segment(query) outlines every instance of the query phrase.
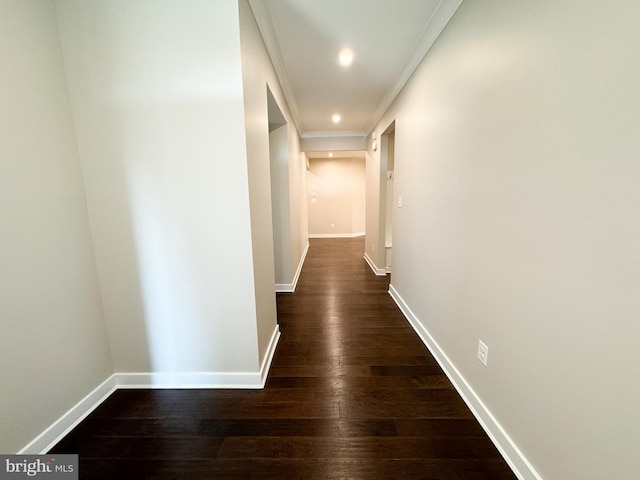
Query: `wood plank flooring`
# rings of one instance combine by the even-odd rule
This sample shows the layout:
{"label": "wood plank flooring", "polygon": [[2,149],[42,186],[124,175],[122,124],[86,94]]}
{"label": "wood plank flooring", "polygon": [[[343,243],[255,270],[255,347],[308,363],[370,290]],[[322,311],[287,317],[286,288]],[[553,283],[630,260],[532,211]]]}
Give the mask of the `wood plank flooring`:
{"label": "wood plank flooring", "polygon": [[133,478],[138,479],[384,479],[499,480],[516,478],[387,293],[388,278],[375,276],[363,259],[364,239],[313,239],[295,294],[278,294],[278,315],[282,335],[264,390],[118,390],[50,451],[51,453],[79,453],[81,479]]}

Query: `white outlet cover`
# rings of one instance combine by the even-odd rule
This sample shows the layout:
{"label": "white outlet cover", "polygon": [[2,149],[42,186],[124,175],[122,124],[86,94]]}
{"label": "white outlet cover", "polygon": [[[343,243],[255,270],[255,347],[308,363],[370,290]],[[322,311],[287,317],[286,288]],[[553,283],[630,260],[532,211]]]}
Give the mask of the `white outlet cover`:
{"label": "white outlet cover", "polygon": [[488,358],[488,347],[485,343],[480,340],[479,339],[478,346],[477,357],[481,363],[485,366],[487,366]]}

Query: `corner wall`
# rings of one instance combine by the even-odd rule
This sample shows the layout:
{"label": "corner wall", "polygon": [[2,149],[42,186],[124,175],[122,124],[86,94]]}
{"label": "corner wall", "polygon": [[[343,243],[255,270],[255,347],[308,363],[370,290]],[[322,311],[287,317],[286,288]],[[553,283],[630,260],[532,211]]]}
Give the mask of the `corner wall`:
{"label": "corner wall", "polygon": [[[634,355],[640,332],[640,224],[637,213],[640,202],[640,137],[637,133],[640,102],[636,47],[640,42],[636,21],[640,8],[636,2],[517,2],[492,0],[464,3],[376,128],[378,133],[396,119],[395,195],[403,197],[404,205],[394,213],[392,288],[422,330],[429,333],[440,354],[461,376],[478,405],[483,405],[506,435],[531,468],[520,462],[522,478],[634,479],[638,476],[636,448],[640,421],[637,408],[640,369]],[[479,338],[490,347],[487,368],[475,357]]]}
{"label": "corner wall", "polygon": [[276,292],[282,285],[291,283],[293,267],[290,254],[291,250],[291,220],[289,186],[289,166],[288,125],[285,124],[275,129],[272,128],[269,134],[269,151],[271,182],[271,191],[274,243],[275,276]]}
{"label": "corner wall", "polygon": [[[365,198],[365,250],[364,257],[376,275],[386,275],[385,241],[386,237],[386,228],[385,219],[387,215],[386,205],[387,201],[386,186],[387,188],[386,173],[387,168],[386,161],[382,156],[381,148],[377,148],[374,152],[371,147],[373,141],[369,139],[369,148],[366,155],[365,173],[366,177]],[[380,133],[390,125],[394,118],[390,119],[386,125],[380,123],[376,126],[379,143]]]}
{"label": "corner wall", "polygon": [[[247,140],[250,170],[255,169],[254,181],[262,193],[252,204],[252,215],[260,216],[252,221],[263,222],[262,228],[254,229],[254,250],[261,249],[264,262],[264,272],[273,271],[273,228],[277,229],[281,238],[288,237],[286,242],[279,245],[282,263],[276,269],[280,274],[275,283],[293,289],[306,252],[307,236],[306,208],[300,206],[304,200],[304,188],[306,175],[305,160],[300,151],[300,140],[287,102],[247,0],[240,0],[243,66]],[[286,122],[286,145],[288,165],[282,167],[289,172],[277,180],[288,183],[288,201],[281,205],[282,209],[275,217],[283,219],[282,224],[272,225],[269,161],[269,133],[267,101],[267,86]],[[264,279],[264,297],[273,298],[274,313],[273,322],[269,321],[261,328],[260,343],[262,351],[275,319],[274,275],[271,275],[271,283],[268,288],[265,274]],[[271,265],[266,265],[270,257]],[[267,234],[271,240],[266,240]]]}
{"label": "corner wall", "polygon": [[58,0],[57,5],[63,51],[87,195],[104,306],[116,373],[143,373],[153,381],[162,372],[173,382],[182,373],[204,373],[223,380],[259,372],[256,299],[252,245],[238,6],[236,0],[188,0],[177,2],[170,0]]}
{"label": "corner wall", "polygon": [[0,453],[16,453],[113,373],[103,314],[86,206],[85,193],[73,128],[53,2],[26,0],[0,2],[0,18],[2,73],[0,77],[0,275],[0,429]]}

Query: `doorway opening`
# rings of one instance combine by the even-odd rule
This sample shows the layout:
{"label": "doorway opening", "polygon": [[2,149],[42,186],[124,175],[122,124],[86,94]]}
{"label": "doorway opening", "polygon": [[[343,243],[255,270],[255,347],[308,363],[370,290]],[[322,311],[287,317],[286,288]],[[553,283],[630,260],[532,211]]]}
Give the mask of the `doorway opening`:
{"label": "doorway opening", "polygon": [[286,120],[268,86],[267,87],[268,123],[269,127],[269,152],[273,235],[274,263],[276,291],[287,291],[289,281],[287,275],[290,270],[290,256],[286,253],[291,251],[289,193],[289,162],[288,129]]}
{"label": "doorway opening", "polygon": [[366,151],[340,151],[326,152],[307,152],[308,161],[307,176],[308,229],[310,238],[348,238],[365,236],[366,172]]}
{"label": "doorway opening", "polygon": [[395,120],[382,134],[380,139],[381,157],[381,170],[386,173],[386,181],[384,190],[385,196],[384,230],[385,252],[385,269],[387,273],[391,273],[392,265],[393,229],[394,199],[394,179],[395,157]]}

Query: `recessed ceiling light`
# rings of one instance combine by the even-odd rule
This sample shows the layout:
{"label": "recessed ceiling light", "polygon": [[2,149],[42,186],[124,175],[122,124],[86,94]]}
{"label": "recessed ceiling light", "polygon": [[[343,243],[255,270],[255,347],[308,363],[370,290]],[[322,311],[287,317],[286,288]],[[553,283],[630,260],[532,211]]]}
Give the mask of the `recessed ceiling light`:
{"label": "recessed ceiling light", "polygon": [[346,66],[350,66],[353,61],[353,54],[351,51],[345,50],[339,53],[339,61],[341,65]]}
{"label": "recessed ceiling light", "polygon": [[339,123],[341,119],[341,116],[337,113],[332,116],[332,121],[335,123]]}
{"label": "recessed ceiling light", "polygon": [[329,157],[333,157],[333,153],[329,153],[328,156]]}

